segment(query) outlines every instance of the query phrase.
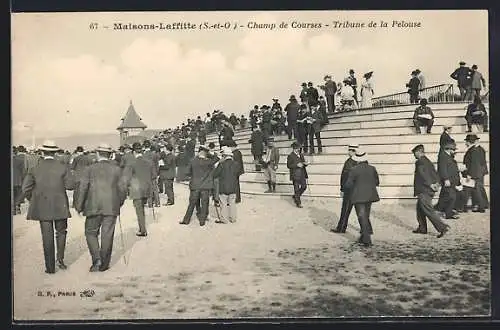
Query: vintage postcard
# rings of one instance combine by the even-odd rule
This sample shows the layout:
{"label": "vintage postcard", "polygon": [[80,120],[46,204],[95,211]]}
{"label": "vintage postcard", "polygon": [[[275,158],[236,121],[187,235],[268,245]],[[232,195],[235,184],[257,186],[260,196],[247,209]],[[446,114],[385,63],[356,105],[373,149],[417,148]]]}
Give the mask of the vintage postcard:
{"label": "vintage postcard", "polygon": [[490,316],[490,233],[488,15],[486,10],[428,10],[424,11],[281,11],[12,13],[12,276],[14,321],[192,319],[393,317]]}

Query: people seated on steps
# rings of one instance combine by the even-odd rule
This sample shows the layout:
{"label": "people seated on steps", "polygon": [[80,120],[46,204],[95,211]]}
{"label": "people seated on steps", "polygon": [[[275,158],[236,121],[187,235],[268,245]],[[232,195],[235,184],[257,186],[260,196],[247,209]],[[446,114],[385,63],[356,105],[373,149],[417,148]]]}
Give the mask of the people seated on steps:
{"label": "people seated on steps", "polygon": [[431,109],[427,104],[427,99],[424,98],[420,100],[420,106],[416,108],[413,117],[413,123],[417,134],[421,134],[421,126],[426,126],[426,131],[429,135],[431,132],[431,130],[434,123],[434,115]]}
{"label": "people seated on steps", "polygon": [[481,98],[475,94],[473,103],[469,104],[466,111],[465,118],[467,125],[467,132],[470,133],[472,132],[472,124],[476,124],[482,128],[483,132],[488,132],[488,115],[484,105],[481,100]]}

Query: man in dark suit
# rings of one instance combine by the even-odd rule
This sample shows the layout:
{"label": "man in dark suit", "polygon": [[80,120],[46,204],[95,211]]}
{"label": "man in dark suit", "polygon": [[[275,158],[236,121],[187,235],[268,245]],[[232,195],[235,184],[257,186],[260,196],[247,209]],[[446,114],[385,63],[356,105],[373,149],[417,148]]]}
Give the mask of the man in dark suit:
{"label": "man in dark suit", "polygon": [[27,172],[26,169],[26,150],[23,145],[18,146],[16,151],[13,155],[12,164],[12,173],[13,197],[12,199],[14,203],[13,214],[21,214],[21,204],[24,199],[22,196],[22,184]]}
{"label": "man in dark suit", "polygon": [[318,104],[311,107],[311,112],[308,113],[309,127],[308,137],[309,141],[309,152],[312,156],[315,152],[314,138],[316,142],[319,155],[322,153],[322,148],[321,133],[323,118],[324,118],[319,108],[319,104]]}
{"label": "man in dark suit", "polygon": [[75,188],[73,192],[73,201],[72,206],[75,207],[75,202],[78,198],[80,177],[86,167],[90,166],[92,162],[88,155],[84,154],[84,148],[81,146],[77,146],[75,152],[74,156],[70,160],[69,164],[75,180]]}
{"label": "man in dark suit", "polygon": [[315,88],[314,87],[312,82],[308,82],[307,95],[307,103],[309,107],[315,106],[318,104],[319,94],[317,89]]}
{"label": "man in dark suit", "polygon": [[434,115],[430,107],[427,106],[427,99],[424,98],[420,100],[420,106],[416,108],[414,113],[413,120],[414,126],[418,134],[422,133],[421,132],[420,127],[422,126],[426,126],[426,131],[428,134],[431,133],[431,130],[434,123]]}
{"label": "man in dark suit", "polygon": [[237,211],[235,202],[237,189],[239,172],[240,172],[238,163],[233,160],[233,153],[230,147],[223,145],[221,153],[222,158],[213,172],[214,179],[217,179],[218,189],[218,199],[221,209],[221,218],[215,222],[220,223],[227,223],[227,220],[232,223],[236,222]]}
{"label": "man in dark suit", "polygon": [[297,124],[297,120],[300,107],[294,95],[291,95],[289,100],[290,104],[289,102],[285,107],[284,111],[286,112],[287,116],[287,127],[288,139],[294,138],[297,139],[298,137]]}
{"label": "man in dark suit", "polygon": [[302,89],[300,93],[300,99],[301,103],[307,103],[308,98],[307,94],[308,90],[307,85],[304,81],[301,85]]}
{"label": "man in dark suit", "polygon": [[238,173],[238,177],[237,181],[238,181],[236,194],[236,198],[235,203],[241,203],[241,191],[239,177],[243,174],[245,173],[243,162],[242,154],[237,145],[235,141],[233,140],[228,143],[228,146],[232,148],[233,154],[233,159],[238,165],[239,170]]}
{"label": "man in dark suit", "polygon": [[124,152],[121,158],[120,164],[120,168],[123,170],[129,164],[135,160],[135,159],[131,146],[128,144],[124,144],[123,147]]}
{"label": "man in dark suit", "polygon": [[457,84],[460,92],[461,100],[464,101],[466,100],[467,92],[471,88],[472,80],[472,70],[468,67],[467,67],[465,62],[462,60],[459,64],[459,68],[458,68],[449,76],[453,79],[457,81]]}
{"label": "man in dark suit", "polygon": [[[108,144],[101,144],[96,148],[97,159],[97,163],[91,165],[84,169],[80,181],[78,198],[75,202],[75,208],[79,214],[82,213],[86,217],[85,224],[85,234],[88,247],[92,260],[92,264],[90,268],[90,272],[104,271],[108,269],[111,259],[115,226],[117,217],[120,213],[120,208],[123,204],[126,198],[127,192],[127,188],[122,180],[121,169],[115,163],[110,160],[112,149]],[[100,247],[98,237],[100,232],[101,238],[101,242]]]}
{"label": "man in dark suit", "polygon": [[291,146],[293,150],[287,157],[287,167],[290,172],[290,179],[293,183],[294,189],[294,202],[298,208],[302,208],[301,200],[301,196],[307,188],[307,180],[308,176],[306,168],[308,164],[307,163],[302,153],[300,152],[301,148],[297,142],[293,142]]}
{"label": "man in dark suit", "polygon": [[476,95],[474,98],[474,102],[468,105],[465,117],[467,124],[467,132],[471,133],[472,129],[472,124],[478,124],[482,126],[484,132],[488,132],[488,117],[486,109],[483,104],[480,97]]}
{"label": "man in dark suit", "polygon": [[[45,141],[40,149],[43,157],[36,168],[26,174],[22,188],[22,194],[28,199],[30,203],[27,215],[27,220],[36,220],[40,222],[45,262],[45,272],[50,274],[55,273],[55,266],[57,258],[57,264],[60,269],[66,269],[64,262],[64,255],[66,243],[67,225],[67,219],[71,217],[68,198],[66,191],[74,189],[74,180],[71,173],[66,166],[56,160],[55,155],[59,149],[53,141]],[[56,258],[54,256],[54,229],[55,227],[56,247]]]}
{"label": "man in dark suit", "polygon": [[410,103],[414,104],[418,102],[419,98],[420,86],[420,81],[417,76],[417,74],[414,70],[411,74],[411,78],[409,82],[405,86],[408,87],[408,92],[410,95]]}
{"label": "man in dark suit", "polygon": [[340,183],[340,194],[342,198],[342,205],[340,217],[337,226],[330,231],[340,233],[345,233],[347,228],[349,217],[353,207],[350,196],[350,191],[347,189],[346,184],[350,170],[354,167],[357,163],[353,158],[359,146],[354,144],[348,146],[348,157],[343,166],[341,174]]}
{"label": "man in dark suit", "polygon": [[476,182],[474,188],[468,189],[466,202],[470,193],[472,194],[472,198],[473,212],[477,212],[484,213],[486,208],[488,208],[488,200],[484,185],[484,176],[489,173],[486,158],[486,152],[479,144],[479,137],[475,134],[467,134],[465,141],[468,148],[464,156],[463,162],[466,168],[466,170],[461,174],[468,179],[472,179]]}
{"label": "man in dark suit", "polygon": [[298,136],[297,142],[301,145],[304,153],[308,153],[308,146],[310,129],[311,123],[311,119],[310,121],[311,115],[310,110],[305,104],[301,104],[297,120],[297,124]]}
{"label": "man in dark suit", "polygon": [[188,167],[188,173],[191,177],[189,187],[190,189],[189,204],[184,217],[180,224],[185,225],[189,225],[194,209],[196,208],[198,212],[197,216],[201,227],[204,226],[207,220],[209,211],[209,198],[214,188],[213,169],[218,159],[208,156],[209,148],[205,146],[200,146],[198,155],[192,160]]}
{"label": "man in dark suit", "polygon": [[375,167],[369,165],[366,157],[366,153],[362,151],[358,147],[352,159],[358,163],[355,166],[351,168],[345,186],[350,192],[350,202],[354,205],[360,226],[361,235],[358,242],[366,247],[372,246],[371,236],[373,233],[370,217],[372,203],[377,202],[380,200],[377,190],[379,183],[379,177]]}
{"label": "man in dark suit", "polygon": [[328,113],[334,113],[335,109],[335,101],[334,97],[337,91],[337,86],[335,82],[330,75],[326,75],[324,78],[325,81],[325,85],[320,87],[325,93],[328,109]]}
{"label": "man in dark suit", "polygon": [[438,172],[441,182],[442,187],[440,193],[438,204],[440,208],[445,214],[445,219],[458,219],[459,217],[456,210],[457,199],[461,199],[461,192],[463,188],[460,182],[460,174],[456,160],[454,158],[456,150],[456,145],[453,141],[444,146],[443,150],[438,157]]}
{"label": "man in dark suit", "polygon": [[440,137],[440,149],[444,150],[444,146],[448,145],[452,143],[455,143],[455,141],[450,135],[450,134],[452,130],[452,126],[450,125],[444,125],[443,128],[443,132]]}
{"label": "man in dark suit", "polygon": [[155,178],[155,171],[151,162],[144,157],[142,153],[143,149],[141,143],[135,142],[132,146],[135,159],[129,163],[128,163],[123,172],[123,180],[125,185],[128,189],[130,198],[132,199],[138,220],[139,231],[135,235],[142,237],[148,236],[147,235],[144,207],[149,197],[152,197],[153,181]]}
{"label": "man in dark suit", "polygon": [[159,166],[159,157],[158,153],[152,146],[150,141],[146,140],[143,144],[143,157],[151,163],[153,170],[153,174],[154,176],[152,184],[152,196],[148,198],[147,204],[149,208],[156,207],[160,207],[160,202],[158,186]]}
{"label": "man in dark suit", "polygon": [[174,205],[174,197],[173,182],[176,175],[176,169],[175,156],[173,153],[173,146],[169,144],[165,147],[162,147],[162,150],[160,154],[159,169],[160,193],[164,191],[167,196],[167,201],[166,206]]}
{"label": "man in dark suit", "polygon": [[432,205],[432,198],[439,189],[439,177],[432,162],[425,156],[424,146],[420,144],[414,147],[412,151],[416,159],[415,165],[414,186],[414,194],[417,198],[417,204],[416,209],[417,215],[417,219],[419,226],[413,233],[420,234],[427,234],[427,226],[426,217],[430,221],[439,233],[437,237],[440,238],[449,230],[449,226],[442,221]]}
{"label": "man in dark suit", "polygon": [[253,156],[254,160],[255,168],[256,171],[261,171],[261,168],[262,156],[264,152],[264,136],[262,132],[258,126],[257,126],[253,132],[252,133],[250,138],[248,142],[251,144],[251,152]]}

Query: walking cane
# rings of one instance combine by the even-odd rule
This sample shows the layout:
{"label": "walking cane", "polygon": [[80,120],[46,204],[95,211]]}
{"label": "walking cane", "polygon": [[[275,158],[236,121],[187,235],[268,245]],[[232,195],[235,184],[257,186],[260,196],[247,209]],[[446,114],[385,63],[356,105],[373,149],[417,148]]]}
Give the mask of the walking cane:
{"label": "walking cane", "polygon": [[118,214],[118,218],[120,233],[121,240],[123,252],[123,256],[125,265],[127,265],[126,255],[124,254],[126,253],[124,239],[123,235],[123,231],[122,227],[120,214]]}

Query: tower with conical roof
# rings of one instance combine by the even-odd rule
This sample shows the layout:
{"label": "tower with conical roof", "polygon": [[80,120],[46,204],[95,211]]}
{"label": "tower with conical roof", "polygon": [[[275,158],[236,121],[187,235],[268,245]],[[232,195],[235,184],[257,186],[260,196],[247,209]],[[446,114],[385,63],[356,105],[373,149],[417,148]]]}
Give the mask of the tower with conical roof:
{"label": "tower with conical roof", "polygon": [[140,135],[147,127],[142,121],[142,119],[137,113],[133,105],[131,99],[129,107],[125,115],[121,120],[121,124],[119,125],[117,129],[120,133],[120,145],[124,144],[128,137]]}

